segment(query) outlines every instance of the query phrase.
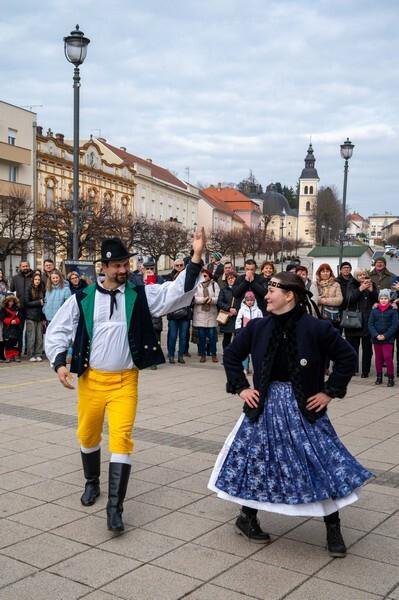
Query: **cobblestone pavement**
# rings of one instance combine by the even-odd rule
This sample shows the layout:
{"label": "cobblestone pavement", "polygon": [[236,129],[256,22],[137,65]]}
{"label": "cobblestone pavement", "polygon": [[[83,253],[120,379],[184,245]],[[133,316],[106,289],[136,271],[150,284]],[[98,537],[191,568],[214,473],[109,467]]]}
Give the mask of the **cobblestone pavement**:
{"label": "cobblestone pavement", "polygon": [[260,522],[272,535],[273,543],[266,548],[251,544],[234,532],[233,524],[237,507],[218,499],[205,487],[216,455],[240,413],[241,401],[225,393],[223,367],[209,363],[200,366],[194,356],[184,365],[167,366],[141,374],[139,411],[135,430],[136,448],[124,515],[126,532],[117,538],[107,531],[105,519],[107,452],[103,453],[102,495],[96,505],[85,509],[80,503],[82,476],[78,446],[74,434],[76,395],[60,387],[47,363],[0,365],[0,600],[110,600],[114,599],[169,600],[184,598],[195,600],[286,599],[361,600],[380,598],[399,599],[399,388],[375,387],[372,380],[353,379],[347,399],[332,402],[330,413],[334,425],[351,451],[378,475],[375,481],[367,485],[358,503],[342,511],[344,534],[349,550],[346,560],[330,559],[325,550],[324,523],[319,519],[295,518],[263,513]]}

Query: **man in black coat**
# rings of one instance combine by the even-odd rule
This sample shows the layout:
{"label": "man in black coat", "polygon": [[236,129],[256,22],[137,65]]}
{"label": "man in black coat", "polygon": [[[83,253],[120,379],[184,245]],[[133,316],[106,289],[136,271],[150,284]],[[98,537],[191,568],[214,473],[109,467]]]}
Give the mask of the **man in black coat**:
{"label": "man in black coat", "polygon": [[264,282],[265,277],[256,274],[257,265],[255,260],[251,259],[247,259],[244,266],[245,274],[238,277],[235,285],[233,288],[233,295],[237,301],[236,305],[238,310],[247,291],[252,291],[255,295],[258,306],[264,315],[266,314],[266,305],[265,296],[267,292]]}
{"label": "man in black coat", "polygon": [[346,261],[341,263],[340,271],[340,275],[335,279],[340,285],[343,298],[343,301],[340,307],[341,311],[348,308],[348,304],[353,293],[360,285],[358,281],[351,275],[352,267],[350,263]]}
{"label": "man in black coat", "polygon": [[23,309],[25,301],[27,301],[28,293],[31,287],[32,282],[33,272],[28,261],[22,260],[20,263],[18,273],[12,278],[10,288],[11,291],[16,293],[16,295],[20,302],[20,305]]}

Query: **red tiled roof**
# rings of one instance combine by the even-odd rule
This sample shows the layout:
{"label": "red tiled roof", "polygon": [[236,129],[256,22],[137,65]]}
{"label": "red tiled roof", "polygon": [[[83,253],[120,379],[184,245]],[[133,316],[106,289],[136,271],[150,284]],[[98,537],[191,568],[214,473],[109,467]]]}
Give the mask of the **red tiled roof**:
{"label": "red tiled roof", "polygon": [[186,185],[169,171],[166,169],[149,161],[136,156],[112,145],[107,142],[102,141],[103,144],[125,162],[133,166],[135,162],[150,169],[153,177],[183,189],[187,189]]}
{"label": "red tiled roof", "polygon": [[233,211],[253,211],[260,212],[260,209],[257,203],[253,201],[236,189],[227,187],[225,188],[221,188],[209,187],[202,191],[207,195],[207,196],[224,203]]}
{"label": "red tiled roof", "polygon": [[215,198],[204,190],[200,190],[200,195],[204,197],[213,207],[221,212],[222,212],[231,216],[234,216],[234,212],[223,202],[222,201]]}
{"label": "red tiled roof", "polygon": [[355,212],[355,213],[350,214],[347,216],[347,220],[356,221],[363,221],[365,220],[362,216]]}

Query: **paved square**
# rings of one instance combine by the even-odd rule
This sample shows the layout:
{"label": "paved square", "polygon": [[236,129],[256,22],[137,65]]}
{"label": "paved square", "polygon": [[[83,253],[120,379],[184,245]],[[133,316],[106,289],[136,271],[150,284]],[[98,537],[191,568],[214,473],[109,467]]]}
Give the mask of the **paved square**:
{"label": "paved square", "polygon": [[79,502],[83,481],[76,435],[75,393],[62,389],[46,363],[0,366],[0,600],[121,600],[176,600],[183,598],[198,600],[288,599],[293,600],[363,600],[382,599],[399,600],[399,388],[375,387],[372,379],[353,378],[347,398],[331,404],[329,415],[347,447],[378,477],[366,486],[359,502],[342,511],[344,537],[349,548],[346,560],[331,559],[326,553],[324,524],[321,519],[293,518],[267,513],[260,514],[261,524],[271,532],[273,543],[267,547],[258,546],[235,534],[233,525],[237,507],[217,499],[206,487],[218,450],[240,414],[242,401],[225,393],[223,367],[208,363],[200,366],[195,355],[183,365],[167,366],[140,374],[140,399],[135,431],[136,447],[124,514],[126,532],[117,537],[106,529],[105,513],[108,458],[106,433],[103,440],[102,495],[93,507],[83,507]]}

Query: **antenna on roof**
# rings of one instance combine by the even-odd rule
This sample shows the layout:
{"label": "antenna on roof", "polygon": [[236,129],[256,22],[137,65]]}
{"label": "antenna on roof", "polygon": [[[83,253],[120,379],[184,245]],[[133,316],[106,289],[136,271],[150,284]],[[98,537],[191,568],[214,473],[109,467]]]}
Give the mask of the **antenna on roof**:
{"label": "antenna on roof", "polygon": [[185,166],[185,170],[188,184],[190,181],[190,167],[188,166],[186,168]]}
{"label": "antenna on roof", "polygon": [[98,132],[98,136],[96,137],[101,138],[102,136],[101,129],[99,128],[95,129],[93,129],[94,132]]}
{"label": "antenna on roof", "polygon": [[24,105],[21,107],[29,110],[32,111],[33,108],[39,108],[45,106],[43,105]]}

